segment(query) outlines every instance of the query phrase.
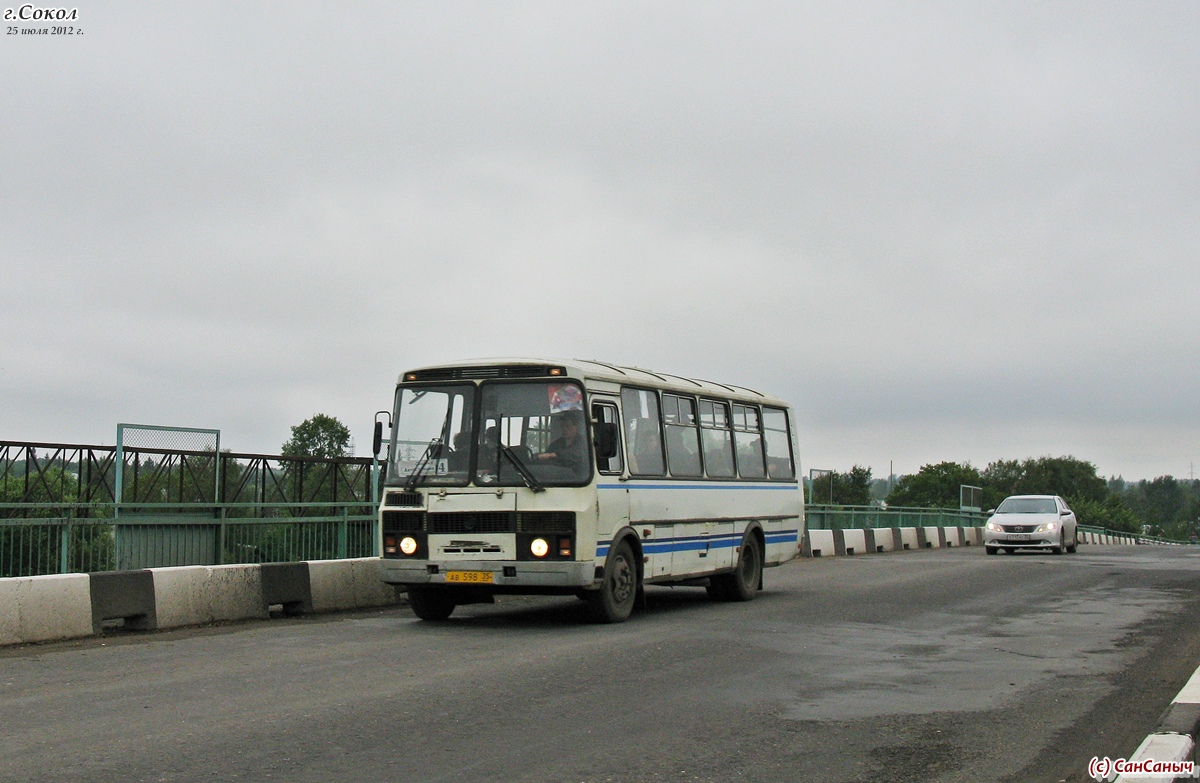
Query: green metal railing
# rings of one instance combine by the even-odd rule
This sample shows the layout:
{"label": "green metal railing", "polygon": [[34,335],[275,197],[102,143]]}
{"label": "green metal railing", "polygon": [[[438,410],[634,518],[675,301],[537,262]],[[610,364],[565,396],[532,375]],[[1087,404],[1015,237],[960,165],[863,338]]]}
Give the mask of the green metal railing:
{"label": "green metal railing", "polygon": [[1130,541],[1134,541],[1140,544],[1183,545],[1193,545],[1194,542],[1144,534],[1138,534],[1082,524],[1078,526],[1079,532],[1087,532],[1099,535],[1105,535]]}
{"label": "green metal railing", "polygon": [[979,527],[984,525],[988,517],[986,513],[948,509],[860,506],[808,505],[806,509],[806,528],[819,530],[903,527]]}
{"label": "green metal railing", "polygon": [[269,562],[372,556],[379,551],[374,525],[380,479],[379,463],[365,457],[320,458],[126,446],[119,453],[110,446],[0,441],[0,577],[136,569],[161,566]]}
{"label": "green metal railing", "polygon": [[373,503],[224,503],[200,507],[175,504],[121,504],[119,518],[114,518],[114,504],[0,503],[0,577],[124,570],[169,566],[277,562],[376,556],[379,552]]}

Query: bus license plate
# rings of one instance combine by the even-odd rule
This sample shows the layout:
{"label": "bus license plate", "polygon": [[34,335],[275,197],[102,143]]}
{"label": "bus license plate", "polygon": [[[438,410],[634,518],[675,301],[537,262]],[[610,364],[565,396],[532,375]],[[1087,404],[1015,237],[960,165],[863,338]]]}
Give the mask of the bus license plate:
{"label": "bus license plate", "polygon": [[1029,541],[1031,537],[1026,534],[1009,534],[1009,540],[1016,541]]}
{"label": "bus license plate", "polygon": [[494,572],[486,571],[448,571],[446,574],[446,581],[460,583],[493,583],[494,579]]}

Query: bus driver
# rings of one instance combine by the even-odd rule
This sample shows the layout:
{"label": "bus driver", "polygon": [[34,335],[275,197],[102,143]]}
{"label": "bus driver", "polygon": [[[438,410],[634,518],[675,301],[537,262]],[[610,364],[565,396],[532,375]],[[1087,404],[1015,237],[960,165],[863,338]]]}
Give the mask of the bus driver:
{"label": "bus driver", "polygon": [[581,414],[573,412],[565,412],[553,416],[553,423],[557,425],[559,434],[548,446],[545,451],[537,455],[538,460],[574,469],[580,467],[586,461],[585,448],[586,444],[582,434],[579,418]]}

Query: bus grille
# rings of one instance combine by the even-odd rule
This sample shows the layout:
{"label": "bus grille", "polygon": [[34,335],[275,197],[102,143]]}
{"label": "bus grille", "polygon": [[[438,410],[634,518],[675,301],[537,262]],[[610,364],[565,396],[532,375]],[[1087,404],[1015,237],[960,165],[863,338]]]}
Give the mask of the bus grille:
{"label": "bus grille", "polygon": [[415,376],[414,381],[433,381],[471,379],[506,378],[517,378],[549,376],[550,365],[517,365],[515,366],[455,367],[420,370],[405,375],[406,380],[411,376]]}
{"label": "bus grille", "polygon": [[454,513],[431,513],[427,515],[428,533],[500,533],[515,532],[516,527],[515,512],[456,512]]}
{"label": "bus grille", "polygon": [[551,511],[549,512],[518,512],[517,529],[520,532],[545,533],[575,533],[575,512]]}
{"label": "bus grille", "polygon": [[384,511],[382,517],[384,532],[415,532],[424,530],[424,512],[418,511]]}
{"label": "bus grille", "polygon": [[490,533],[508,533],[513,532],[574,534],[576,526],[576,516],[574,512],[561,511],[428,513],[421,511],[398,511],[384,510],[382,519],[385,532],[426,531],[433,534]]}
{"label": "bus grille", "polygon": [[385,506],[399,506],[420,507],[423,502],[421,493],[417,492],[387,492],[385,498]]}

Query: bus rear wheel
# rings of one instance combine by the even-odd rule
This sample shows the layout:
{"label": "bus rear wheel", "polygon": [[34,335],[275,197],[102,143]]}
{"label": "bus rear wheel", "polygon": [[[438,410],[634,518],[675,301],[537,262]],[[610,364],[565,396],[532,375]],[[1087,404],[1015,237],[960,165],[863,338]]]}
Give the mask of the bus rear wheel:
{"label": "bus rear wheel", "polygon": [[590,615],[594,621],[604,623],[617,623],[625,621],[632,612],[638,590],[638,571],[631,547],[627,541],[621,541],[613,551],[606,566],[601,589],[587,592],[585,597]]}
{"label": "bus rear wheel", "polygon": [[436,589],[417,587],[409,587],[408,592],[409,602],[414,612],[419,619],[432,621],[445,620],[450,616],[456,607],[455,602],[444,593]]}
{"label": "bus rear wheel", "polygon": [[708,589],[709,596],[715,600],[734,601],[749,601],[754,598],[761,583],[763,566],[762,552],[757,538],[749,533],[742,543],[738,563],[735,572],[712,577]]}

